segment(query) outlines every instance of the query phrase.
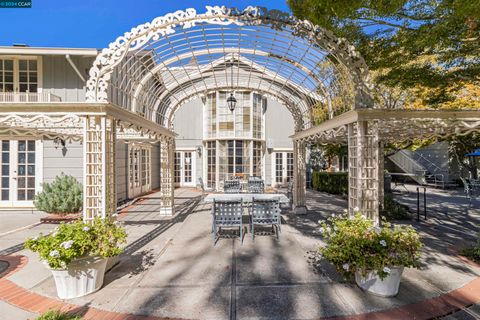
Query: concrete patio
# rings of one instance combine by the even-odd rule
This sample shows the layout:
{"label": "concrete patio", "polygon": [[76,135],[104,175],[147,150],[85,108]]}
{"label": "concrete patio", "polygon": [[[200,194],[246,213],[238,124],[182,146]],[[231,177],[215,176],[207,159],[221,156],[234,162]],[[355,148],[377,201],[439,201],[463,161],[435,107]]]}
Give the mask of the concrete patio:
{"label": "concrete patio", "polygon": [[[212,246],[210,206],[203,203],[201,193],[194,189],[177,189],[175,195],[176,216],[172,218],[159,218],[157,193],[149,195],[120,215],[129,235],[127,249],[116,266],[106,274],[104,287],[99,292],[67,302],[125,314],[191,319],[308,319],[361,314],[395,308],[416,303],[440,296],[466,285],[480,276],[480,269],[466,263],[453,254],[455,247],[463,244],[466,239],[473,239],[480,219],[478,209],[464,208],[459,194],[436,191],[429,192],[432,208],[428,222],[410,222],[423,234],[425,243],[421,270],[410,269],[405,271],[399,295],[394,298],[380,298],[364,293],[353,284],[340,279],[329,264],[321,260],[315,252],[321,243],[317,221],[346,207],[346,201],[339,197],[311,191],[307,194],[309,214],[300,216],[285,212],[280,241],[270,234],[258,235],[253,242],[250,233],[246,234],[242,245],[238,238],[222,238]],[[33,254],[23,250],[15,253],[28,256],[29,262],[23,268],[7,278],[14,283],[40,295],[56,298],[54,282],[50,274]],[[409,203],[413,194],[399,195],[399,200]],[[28,229],[30,234],[45,230],[45,225]],[[441,202],[443,196],[450,202]],[[25,313],[25,319],[32,314]],[[25,231],[18,233],[24,236]]]}

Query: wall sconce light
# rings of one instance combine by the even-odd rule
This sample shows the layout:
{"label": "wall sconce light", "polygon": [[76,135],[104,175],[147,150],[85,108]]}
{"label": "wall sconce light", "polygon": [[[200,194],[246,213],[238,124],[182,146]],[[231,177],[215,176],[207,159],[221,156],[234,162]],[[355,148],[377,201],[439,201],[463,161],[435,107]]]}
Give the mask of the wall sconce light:
{"label": "wall sconce light", "polygon": [[58,147],[62,146],[62,148],[64,148],[66,144],[65,140],[60,138],[56,137],[53,141],[55,149],[58,149]]}
{"label": "wall sconce light", "polygon": [[202,154],[202,146],[200,145],[198,146],[197,146],[196,150],[198,154],[199,158]]}

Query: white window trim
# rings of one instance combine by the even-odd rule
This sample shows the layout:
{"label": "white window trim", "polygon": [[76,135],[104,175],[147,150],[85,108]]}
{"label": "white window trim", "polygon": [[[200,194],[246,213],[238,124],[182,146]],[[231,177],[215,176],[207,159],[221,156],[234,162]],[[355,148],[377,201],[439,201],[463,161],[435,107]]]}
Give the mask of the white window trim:
{"label": "white window trim", "polygon": [[16,55],[0,55],[0,59],[10,60],[14,60],[14,92],[18,92],[19,75],[18,60],[37,60],[37,92],[42,94],[43,90],[43,56]]}
{"label": "white window trim", "polygon": [[[9,140],[13,141],[24,140],[35,140],[35,195],[43,190],[43,181],[44,171],[43,162],[44,152],[43,148],[44,148],[43,140],[39,137],[33,137],[29,136],[25,137],[19,136],[13,137],[0,137],[0,140]],[[33,201],[7,200],[9,201],[0,201],[0,208],[17,209],[26,208],[30,209],[35,208]],[[10,150],[10,159],[12,159],[12,153]],[[19,152],[15,151],[17,155],[17,162],[18,160],[18,153]],[[12,165],[12,160],[10,160],[10,165]],[[10,194],[11,199],[14,195]],[[11,172],[10,174],[10,180],[11,178]],[[18,190],[14,190],[15,193]]]}

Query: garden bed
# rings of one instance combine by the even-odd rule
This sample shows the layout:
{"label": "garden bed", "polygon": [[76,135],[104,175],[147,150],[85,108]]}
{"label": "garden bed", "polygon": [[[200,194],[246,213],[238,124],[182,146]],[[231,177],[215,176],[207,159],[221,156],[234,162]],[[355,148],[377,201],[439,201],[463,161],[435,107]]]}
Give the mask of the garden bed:
{"label": "garden bed", "polygon": [[71,214],[49,214],[49,215],[45,217],[40,219],[41,223],[50,224],[55,224],[66,223],[81,219],[82,215],[81,213],[75,213]]}

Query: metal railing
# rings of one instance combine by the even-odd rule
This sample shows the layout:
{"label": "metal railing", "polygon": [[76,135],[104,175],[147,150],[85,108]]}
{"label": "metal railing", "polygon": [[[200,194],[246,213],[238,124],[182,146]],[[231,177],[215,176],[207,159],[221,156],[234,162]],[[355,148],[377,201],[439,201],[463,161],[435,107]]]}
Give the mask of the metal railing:
{"label": "metal railing", "polygon": [[439,167],[439,166],[419,152],[412,152],[412,158],[426,168],[430,173],[435,174],[435,173],[444,171],[446,170]]}
{"label": "metal railing", "polygon": [[406,173],[413,174],[412,178],[418,183],[423,185],[426,181],[425,180],[425,173],[427,172],[426,168],[422,166],[422,165],[412,158],[411,153],[405,150],[401,150],[388,158],[393,162],[401,169]]}
{"label": "metal railing", "polygon": [[40,102],[61,102],[61,98],[53,94],[45,92],[40,92],[42,93],[37,92],[33,93],[21,92],[0,92],[0,103],[17,103]]}

